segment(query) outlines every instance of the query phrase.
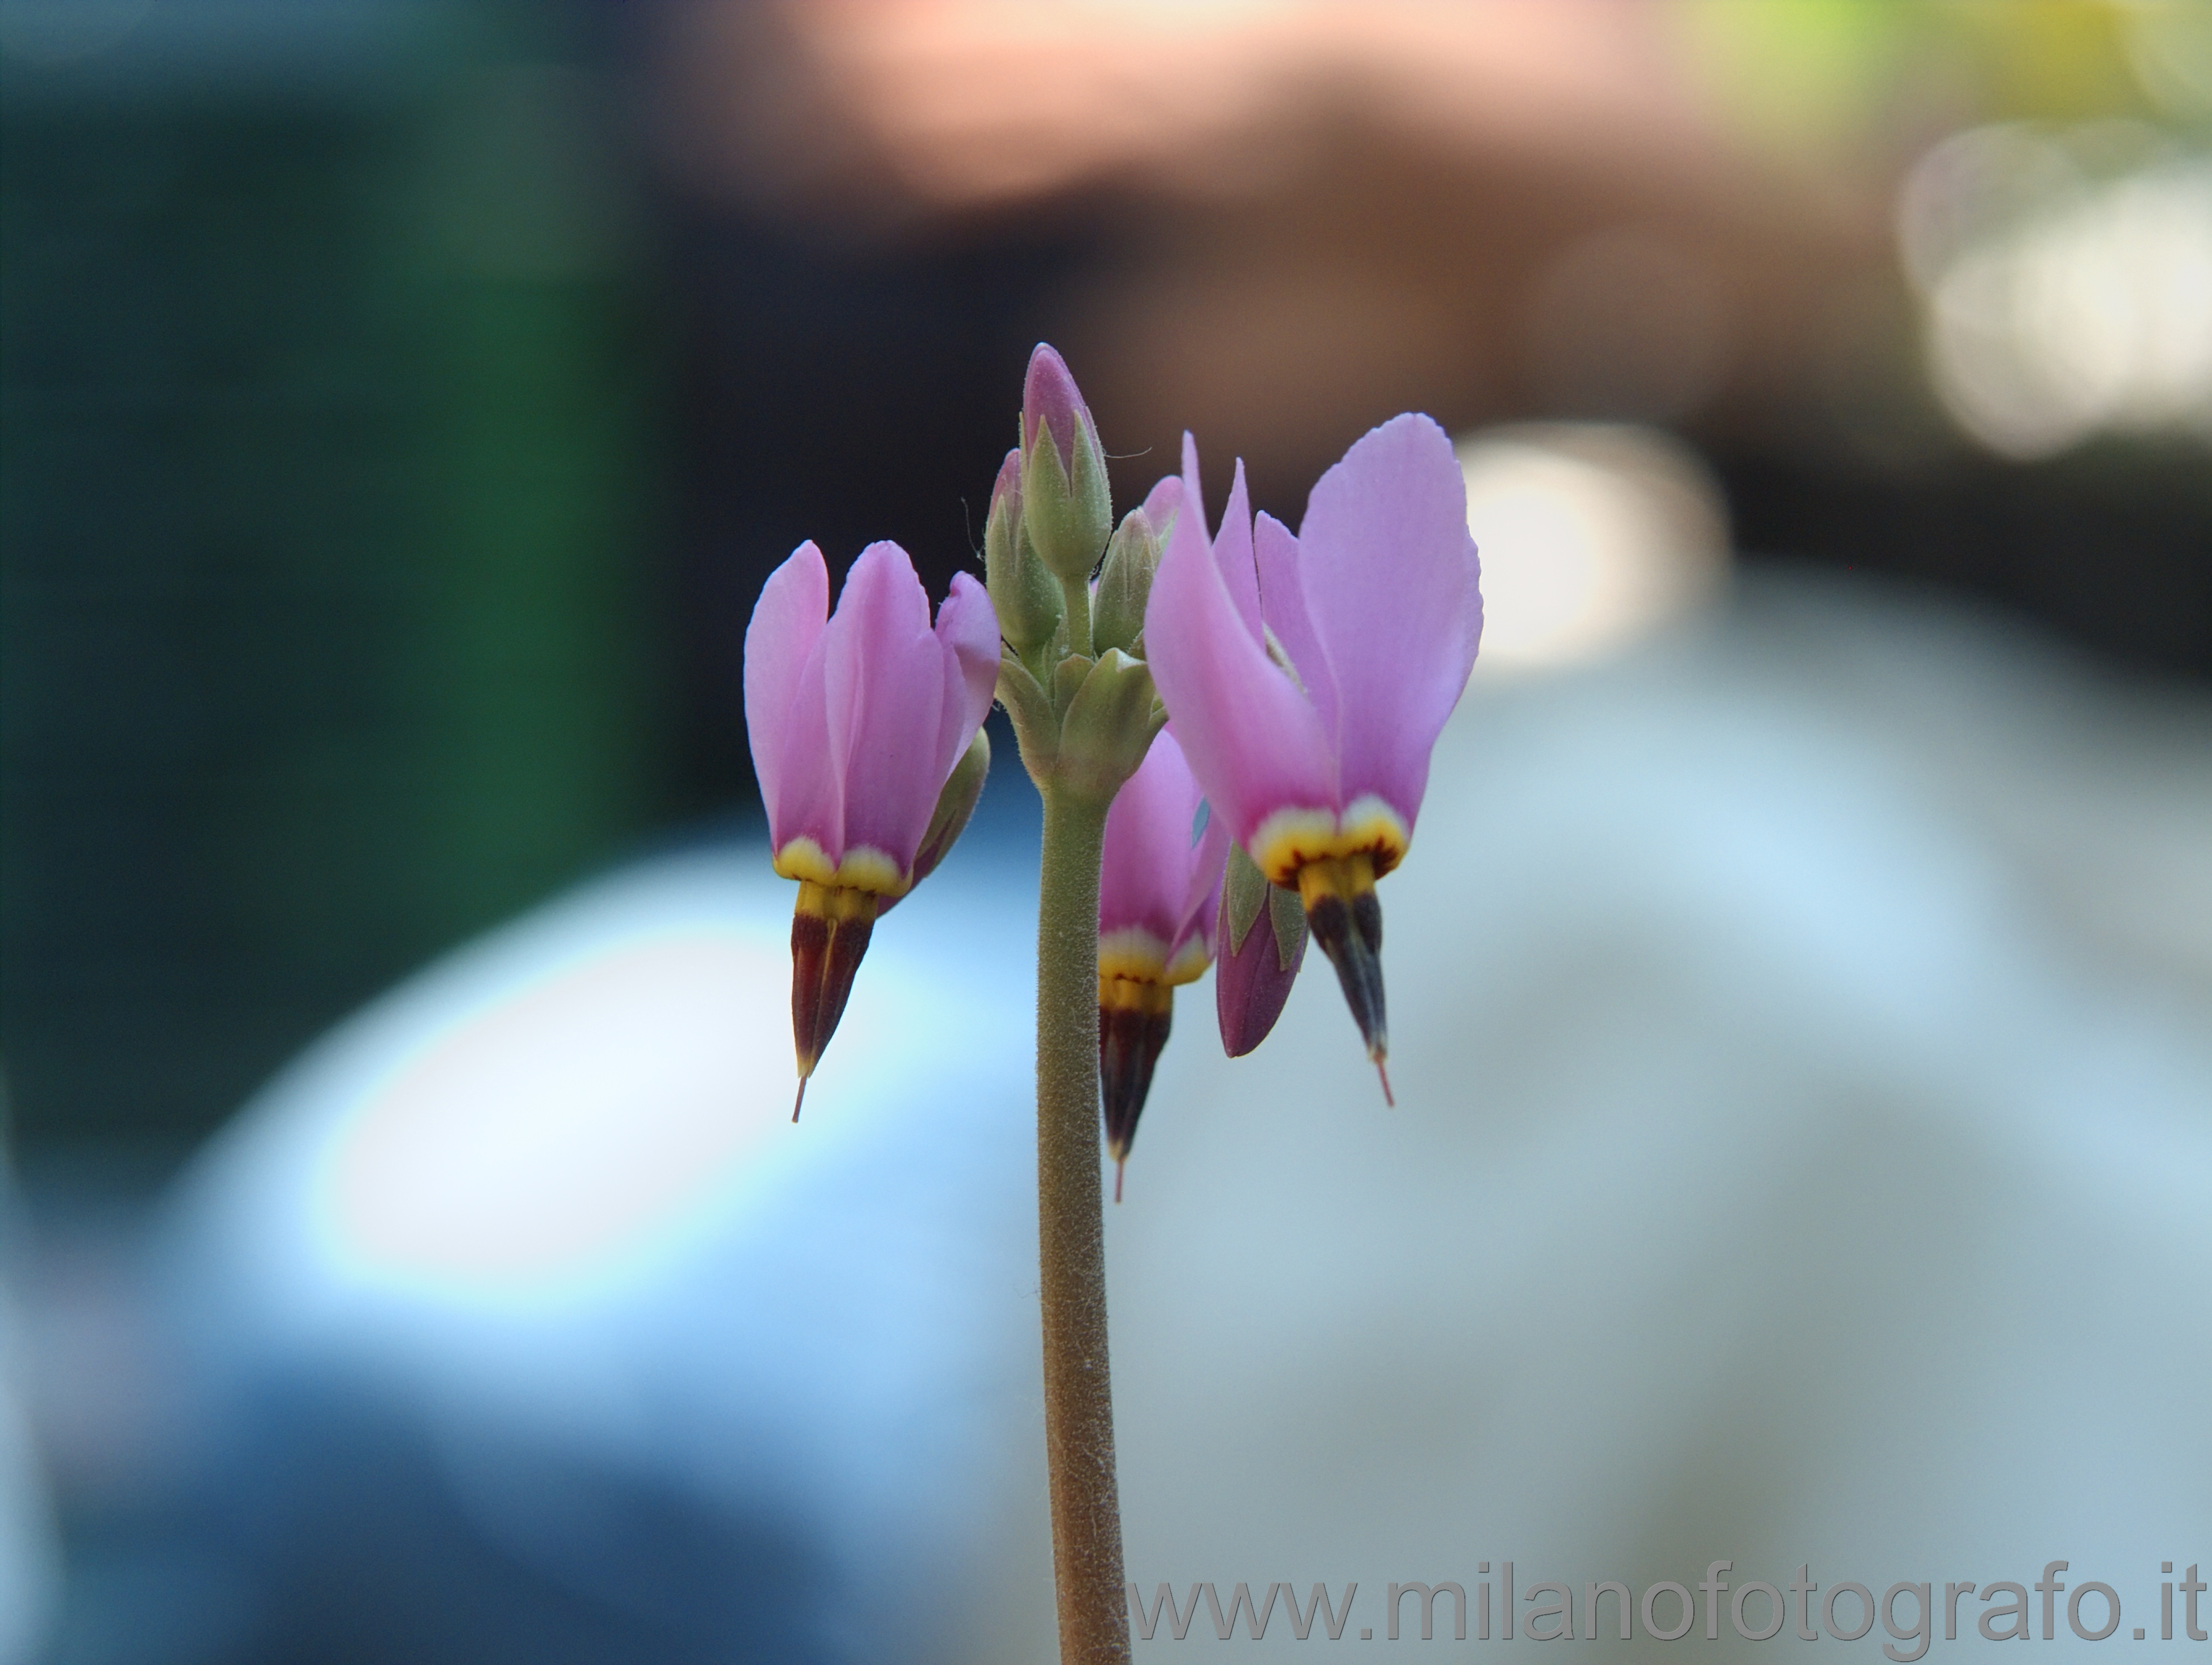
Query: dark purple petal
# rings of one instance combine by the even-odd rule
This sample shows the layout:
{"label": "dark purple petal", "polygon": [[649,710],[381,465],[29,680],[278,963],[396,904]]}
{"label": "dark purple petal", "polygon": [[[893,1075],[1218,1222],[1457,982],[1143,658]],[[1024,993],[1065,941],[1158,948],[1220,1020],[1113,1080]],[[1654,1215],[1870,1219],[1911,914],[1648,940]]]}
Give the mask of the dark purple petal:
{"label": "dark purple petal", "polygon": [[1231,945],[1225,894],[1218,906],[1215,936],[1217,1016],[1224,1051],[1231,1057],[1245,1056],[1261,1044],[1279,1017],[1303,962],[1305,938],[1300,937],[1288,968],[1284,968],[1269,910],[1263,906],[1240,948]]}

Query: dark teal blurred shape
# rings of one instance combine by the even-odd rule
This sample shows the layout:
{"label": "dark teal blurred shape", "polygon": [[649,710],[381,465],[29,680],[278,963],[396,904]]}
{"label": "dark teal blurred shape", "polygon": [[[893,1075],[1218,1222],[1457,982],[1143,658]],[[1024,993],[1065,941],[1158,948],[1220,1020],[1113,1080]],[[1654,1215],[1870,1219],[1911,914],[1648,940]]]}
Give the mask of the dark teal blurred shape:
{"label": "dark teal blurred shape", "polygon": [[655,502],[641,429],[650,372],[610,152],[558,15],[282,3],[225,8],[169,0],[132,37],[78,62],[5,62],[0,102],[0,1034],[16,1136],[25,1146],[142,1136],[180,1151],[320,1028],[416,963],[606,859],[653,820],[659,803],[642,566]]}

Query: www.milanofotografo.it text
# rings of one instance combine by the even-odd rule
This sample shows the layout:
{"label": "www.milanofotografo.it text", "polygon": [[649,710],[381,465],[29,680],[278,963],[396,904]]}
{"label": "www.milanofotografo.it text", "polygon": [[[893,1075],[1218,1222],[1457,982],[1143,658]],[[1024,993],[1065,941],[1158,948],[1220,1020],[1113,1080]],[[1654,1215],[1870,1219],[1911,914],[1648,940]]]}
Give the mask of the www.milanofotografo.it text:
{"label": "www.milanofotografo.it text", "polygon": [[[1160,1583],[1149,1601],[1135,1582],[1127,1587],[1133,1633],[1138,1641],[1198,1639],[1192,1628],[1203,1606],[1215,1639],[1263,1639],[1278,1618],[1296,1640],[1376,1640],[1378,1622],[1385,1641],[1492,1640],[1684,1641],[1701,1625],[1704,1640],[1719,1641],[1724,1626],[1742,1640],[1861,1640],[1881,1626],[1882,1656],[1897,1662],[1919,1660],[1935,1640],[2056,1640],[2105,1641],[2122,1632],[2123,1597],[2113,1583],[2094,1578],[2068,1582],[2072,1563],[2053,1559],[2034,1580],[1894,1582],[1881,1592],[1852,1579],[1822,1584],[1802,1563],[1787,1584],[1730,1578],[1735,1563],[1713,1560],[1695,1586],[1663,1579],[1636,1590],[1622,1581],[1540,1580],[1517,1587],[1515,1562],[1477,1563],[1474,1580],[1391,1583],[1383,1587],[1380,1613],[1358,1602],[1359,1583],[1349,1580],[1334,1597],[1328,1583],[1315,1583],[1302,1602],[1293,1584],[1235,1583],[1224,1601],[1219,1583],[1191,1583],[1181,1601],[1170,1583]],[[2176,1579],[2171,1561],[2160,1563],[2157,1640],[2207,1641],[2198,1602],[2207,1588],[2194,1562]],[[2147,1623],[2127,1632],[2133,1641],[2151,1639]],[[1356,1604],[1367,1623],[1351,1628]]]}

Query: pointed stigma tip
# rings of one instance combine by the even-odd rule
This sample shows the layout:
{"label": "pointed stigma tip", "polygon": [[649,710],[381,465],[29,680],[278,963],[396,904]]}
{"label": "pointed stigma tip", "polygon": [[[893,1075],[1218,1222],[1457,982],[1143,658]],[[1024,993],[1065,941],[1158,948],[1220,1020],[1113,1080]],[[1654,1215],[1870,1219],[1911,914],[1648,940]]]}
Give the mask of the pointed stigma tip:
{"label": "pointed stigma tip", "polygon": [[810,1078],[803,1075],[799,1080],[791,1119],[794,1124],[799,1122],[805,1093]]}
{"label": "pointed stigma tip", "polygon": [[1114,1200],[1116,1205],[1121,1203],[1124,1171],[1126,1158],[1116,1158]]}
{"label": "pointed stigma tip", "polygon": [[1373,1059],[1378,1073],[1387,1107],[1395,1108],[1395,1099],[1388,1075],[1385,1058],[1378,1056]]}

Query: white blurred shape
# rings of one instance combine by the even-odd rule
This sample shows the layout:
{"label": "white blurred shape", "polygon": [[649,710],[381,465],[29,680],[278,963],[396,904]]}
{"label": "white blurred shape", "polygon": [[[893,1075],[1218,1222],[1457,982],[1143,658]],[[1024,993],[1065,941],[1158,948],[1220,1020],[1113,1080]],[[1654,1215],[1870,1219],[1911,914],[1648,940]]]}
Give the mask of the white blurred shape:
{"label": "white blurred shape", "polygon": [[761,1067],[789,1050],[783,1026],[788,972],[772,954],[752,945],[701,933],[653,941],[549,978],[442,1037],[372,1099],[341,1141],[332,1170],[332,1202],[341,1241],[379,1266],[467,1281],[552,1274],[613,1250],[714,1184],[787,1121],[790,1084]]}
{"label": "white blurred shape", "polygon": [[[2105,124],[2057,139],[2015,124],[1975,130],[1940,144],[1912,171],[1899,202],[1899,234],[1905,266],[1925,302],[1929,365],[1939,398],[1968,434],[1997,454],[2026,460],[2056,454],[2100,432],[2195,431],[2212,436],[2212,159],[2160,155],[2157,136],[2130,124]],[[2142,159],[2114,177],[2097,178],[2129,151]]]}
{"label": "white blurred shape", "polygon": [[1486,620],[1477,673],[1505,674],[1585,663],[1616,651],[1693,609],[1715,592],[1726,569],[1728,537],[1723,502],[1707,469],[1686,446],[1655,429],[1608,424],[1547,424],[1494,428],[1462,439],[1456,447],[1468,490],[1468,523],[1480,551]]}

